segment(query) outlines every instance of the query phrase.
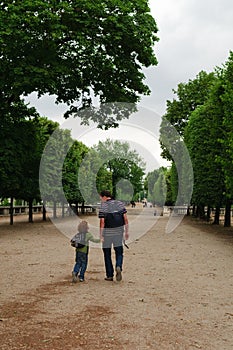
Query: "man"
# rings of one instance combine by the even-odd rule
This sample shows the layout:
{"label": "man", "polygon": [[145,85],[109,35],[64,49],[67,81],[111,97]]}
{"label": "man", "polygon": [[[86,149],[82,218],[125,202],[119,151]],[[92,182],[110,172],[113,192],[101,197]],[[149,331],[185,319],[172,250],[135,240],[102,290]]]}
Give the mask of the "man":
{"label": "man", "polygon": [[102,202],[99,212],[100,224],[100,239],[102,240],[106,274],[105,280],[109,281],[113,281],[114,274],[114,270],[112,262],[111,254],[112,244],[115,251],[115,258],[116,280],[121,282],[122,278],[123,252],[123,241],[129,238],[128,228],[128,224],[127,211],[124,206],[124,204],[120,201],[113,199],[111,194],[108,190],[104,190],[99,194]]}

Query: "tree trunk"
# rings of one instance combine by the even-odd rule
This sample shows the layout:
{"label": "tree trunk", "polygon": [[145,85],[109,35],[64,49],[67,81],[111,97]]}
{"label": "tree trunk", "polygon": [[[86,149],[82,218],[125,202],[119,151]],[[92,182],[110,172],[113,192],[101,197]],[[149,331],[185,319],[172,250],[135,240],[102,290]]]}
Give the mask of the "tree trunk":
{"label": "tree trunk", "polygon": [[196,212],[194,213],[196,213],[195,217],[200,218],[201,216],[200,211],[200,207],[198,204],[196,207]]}
{"label": "tree trunk", "polygon": [[56,201],[54,201],[53,204],[53,218],[56,219],[57,217],[57,208]]}
{"label": "tree trunk", "polygon": [[29,222],[32,223],[33,221],[33,207],[32,209],[33,204],[33,200],[31,198],[29,201]]}
{"label": "tree trunk", "polygon": [[84,214],[85,214],[85,210],[84,206],[85,202],[83,201],[81,205],[81,213]]}
{"label": "tree trunk", "polygon": [[220,206],[216,206],[215,214],[213,224],[215,225],[219,225],[220,221]]}
{"label": "tree trunk", "polygon": [[210,205],[209,207],[208,205],[206,218],[208,222],[210,221],[210,217],[211,211]]}
{"label": "tree trunk", "polygon": [[227,199],[225,209],[224,227],[231,227],[231,200]]}
{"label": "tree trunk", "polygon": [[199,207],[199,218],[201,219],[205,219],[205,212],[204,207],[205,206],[201,205]]}
{"label": "tree trunk", "polygon": [[44,201],[43,206],[43,210],[42,208],[43,212],[43,219],[41,220],[46,221],[46,207],[45,209],[46,204]]}
{"label": "tree trunk", "polygon": [[10,202],[10,225],[13,225],[13,220],[14,222],[13,217],[13,201],[14,201],[13,197],[11,197]]}
{"label": "tree trunk", "polygon": [[195,217],[197,216],[196,210],[197,212],[197,208],[194,204],[192,207],[192,216]]}

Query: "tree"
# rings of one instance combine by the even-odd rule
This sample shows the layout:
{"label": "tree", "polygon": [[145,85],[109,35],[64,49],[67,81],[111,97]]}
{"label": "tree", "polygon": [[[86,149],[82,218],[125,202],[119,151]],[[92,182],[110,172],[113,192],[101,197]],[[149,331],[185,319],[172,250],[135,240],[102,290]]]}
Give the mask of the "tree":
{"label": "tree", "polygon": [[178,84],[177,90],[173,90],[176,95],[177,95],[177,99],[173,99],[173,101],[167,101],[167,105],[166,118],[176,129],[179,135],[183,136],[184,129],[189,119],[191,114],[195,109],[204,104],[204,103],[208,98],[211,91],[213,85],[217,79],[215,73],[206,73],[205,71],[201,71],[192,81],[191,79],[186,83],[182,83]]}
{"label": "tree", "polygon": [[19,199],[20,188],[20,184],[22,184],[22,161],[24,153],[24,149],[21,140],[22,142],[21,134],[23,130],[20,123],[9,122],[7,125],[1,126],[0,131],[0,138],[1,142],[0,153],[0,198],[11,198],[11,202],[10,223],[13,224],[13,198],[18,197]]}
{"label": "tree", "polygon": [[63,166],[63,174],[62,179],[64,192],[68,203],[72,204],[72,203],[76,204],[85,202],[86,198],[83,197],[83,191],[85,195],[84,183],[83,182],[89,177],[87,172],[85,173],[80,172],[80,168],[83,168],[82,162],[84,157],[85,158],[89,151],[88,147],[86,147],[82,142],[74,141],[65,158]]}
{"label": "tree", "polygon": [[[31,120],[21,119],[17,120],[8,120],[8,123],[3,122],[0,129],[0,137],[1,141],[0,156],[1,163],[0,170],[0,197],[22,199],[29,202],[29,221],[32,222],[32,203],[34,199],[40,200],[39,177],[39,169],[41,156],[46,143],[49,137],[59,124],[49,121],[45,118],[36,118]],[[11,224],[13,224],[13,215],[11,218]]]}
{"label": "tree", "polygon": [[232,120],[233,116],[233,99],[232,95],[233,91],[233,52],[231,52],[229,57],[222,72],[223,83],[223,87],[224,91],[222,93],[221,100],[223,104],[223,126],[224,134],[221,143],[225,150],[225,157],[222,157],[221,161],[224,169],[225,177],[226,181],[226,185],[232,197],[233,197],[233,182],[232,178],[233,160],[232,152],[233,148],[233,128],[232,130],[233,122]]}
{"label": "tree", "polygon": [[177,95],[177,99],[173,99],[173,101],[167,101],[167,110],[162,119],[162,122],[160,128],[160,142],[162,150],[162,156],[168,160],[172,161],[173,165],[171,170],[172,200],[174,201],[176,195],[176,204],[180,205],[189,204],[192,192],[193,174],[188,152],[185,145],[184,131],[193,112],[205,103],[209,97],[212,88],[217,79],[216,73],[208,73],[201,71],[194,80],[190,80],[186,83],[182,83],[178,84],[178,89],[173,91]]}
{"label": "tree", "polygon": [[148,200],[155,204],[162,206],[163,205],[173,205],[172,197],[171,184],[170,175],[171,177],[171,170],[164,167],[160,167],[160,168],[148,173],[148,174],[145,181],[148,193]]}
{"label": "tree", "polygon": [[147,197],[149,201],[153,202],[153,204],[155,204],[154,189],[154,185],[158,179],[159,175],[159,169],[157,169],[153,171],[148,173],[144,182],[144,189],[147,191],[148,195]]}
{"label": "tree", "polygon": [[105,187],[111,189],[112,184],[111,181],[111,175],[109,171],[102,166],[103,164],[100,155],[94,148],[90,148],[86,154],[79,168],[78,177],[79,188],[80,188],[82,195],[84,201],[90,204],[96,204],[99,200],[99,194],[101,190]]}
{"label": "tree", "polygon": [[224,226],[229,227],[231,224],[231,207],[233,200],[233,182],[232,178],[233,162],[233,158],[232,154],[233,150],[233,124],[232,120],[233,116],[233,67],[233,52],[231,51],[228,59],[224,67],[221,72],[222,83],[221,100],[223,111],[222,115],[223,115],[222,129],[223,131],[221,135],[221,145],[224,151],[221,158],[219,156],[219,161],[223,169],[226,189],[226,204],[225,219]]}
{"label": "tree", "polygon": [[169,175],[170,179],[170,185],[171,193],[169,193],[171,202],[170,204],[174,205],[178,194],[179,181],[178,180],[178,175],[175,163],[173,162],[171,167]]}
{"label": "tree", "polygon": [[187,144],[192,162],[194,173],[194,188],[192,198],[192,203],[196,205],[199,209],[198,216],[204,216],[205,212],[204,211],[205,206],[212,208],[220,207],[223,201],[223,193],[225,188],[224,183],[224,176],[221,165],[219,164],[218,159],[222,154],[222,148],[219,139],[221,138],[222,130],[222,106],[218,102],[219,85],[218,87],[216,83],[216,88],[212,91],[211,97],[205,104],[197,109],[192,113],[188,124],[185,131],[186,135],[185,139]]}
{"label": "tree", "polygon": [[39,169],[41,154],[41,148],[39,136],[40,126],[36,119],[28,121],[21,122],[22,125],[19,130],[21,139],[18,142],[18,147],[21,143],[22,150],[23,149],[21,161],[22,161],[21,170],[21,174],[20,178],[21,180],[19,193],[17,198],[22,199],[28,202],[29,208],[29,222],[33,222],[33,200],[40,201],[39,178]]}
{"label": "tree", "polygon": [[43,202],[52,201],[54,206],[53,211],[53,215],[56,219],[56,203],[64,203],[66,200],[62,182],[63,178],[63,167],[66,156],[74,141],[71,137],[70,130],[63,130],[57,127],[49,139],[44,150],[43,154],[41,158],[40,167],[40,175],[39,179],[41,195]]}
{"label": "tree", "polygon": [[154,201],[157,205],[162,206],[165,204],[166,196],[167,192],[166,181],[164,171],[160,171],[159,176],[157,180],[154,185],[153,192],[154,197]]}
{"label": "tree", "polygon": [[[145,77],[141,68],[158,64],[154,52],[154,44],[158,39],[156,22],[150,13],[150,9],[147,0],[130,1],[126,0],[106,0],[102,1],[70,0],[65,1],[33,0],[16,1],[2,0],[0,7],[0,36],[1,40],[0,51],[0,69],[1,73],[0,86],[0,97],[1,115],[5,115],[18,104],[23,103],[23,97],[33,92],[37,93],[39,97],[45,94],[56,95],[56,103],[67,103],[69,108],[65,115],[67,117],[81,109],[92,106],[94,96],[98,96],[101,104],[108,102],[136,103],[142,94],[150,94],[149,88],[144,82]],[[96,116],[91,112],[88,117],[95,120]],[[107,127],[115,124],[106,120]],[[99,127],[103,127],[102,120]]]}
{"label": "tree", "polygon": [[[185,126],[186,126],[193,111],[200,106],[208,99],[211,89],[217,78],[214,73],[208,73],[201,71],[194,80],[190,80],[186,83],[182,83],[178,84],[177,90],[173,90],[177,97],[171,101],[167,101],[167,109],[165,114],[162,118],[162,122],[160,128],[160,132],[162,135],[166,135],[166,137],[169,141],[171,147],[175,149],[176,145],[183,137]],[[163,141],[160,136],[160,142],[162,150],[162,156],[168,160],[172,160],[172,157]],[[177,132],[178,133],[174,133],[170,126],[174,127]]]}
{"label": "tree", "polygon": [[[98,145],[93,147],[99,155],[102,162],[101,171],[104,169],[111,174],[111,188],[114,198],[117,194],[117,184],[123,179],[128,180],[131,185],[132,185],[133,189],[132,197],[138,192],[142,189],[142,181],[144,174],[144,169],[145,165],[142,160],[138,154],[135,150],[130,150],[130,145],[126,142],[115,141],[108,139],[104,142],[100,141]],[[130,190],[131,193],[131,187]]]}

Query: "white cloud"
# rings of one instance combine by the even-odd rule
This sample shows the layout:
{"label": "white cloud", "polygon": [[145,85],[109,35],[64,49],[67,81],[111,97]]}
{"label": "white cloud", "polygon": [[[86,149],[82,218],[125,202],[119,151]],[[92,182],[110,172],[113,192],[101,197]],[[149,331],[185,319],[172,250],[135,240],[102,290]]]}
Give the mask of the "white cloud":
{"label": "white cloud", "polygon": [[161,114],[165,113],[166,101],[174,97],[171,89],[176,89],[178,84],[195,78],[198,73],[202,70],[209,72],[214,70],[216,66],[222,66],[226,61],[232,48],[233,28],[232,24],[233,12],[233,4],[231,0],[176,0],[165,0],[161,1],[155,0],[150,0],[151,11],[157,23],[159,31],[157,36],[161,39],[155,46],[155,50],[159,63],[157,67],[149,68],[147,76],[147,81],[152,91],[151,97],[142,98],[146,103],[151,105]]}

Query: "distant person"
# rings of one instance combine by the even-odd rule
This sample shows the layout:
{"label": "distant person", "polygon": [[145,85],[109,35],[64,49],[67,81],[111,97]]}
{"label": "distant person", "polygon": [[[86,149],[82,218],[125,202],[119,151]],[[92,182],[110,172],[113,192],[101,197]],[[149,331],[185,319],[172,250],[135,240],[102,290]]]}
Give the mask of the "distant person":
{"label": "distant person", "polygon": [[123,242],[129,238],[128,228],[128,224],[127,211],[122,202],[112,198],[111,192],[104,190],[100,192],[100,197],[102,202],[99,210],[100,228],[100,238],[102,241],[102,250],[103,248],[105,266],[106,274],[105,281],[113,281],[114,271],[111,254],[113,245],[115,253],[115,264],[116,280],[121,282],[122,278],[123,254]]}
{"label": "distant person", "polygon": [[136,205],[135,201],[131,201],[130,204],[131,202],[131,207],[134,208],[136,207]]}
{"label": "distant person", "polygon": [[72,276],[72,283],[76,283],[79,277],[79,282],[83,282],[85,279],[85,274],[87,267],[88,262],[89,246],[89,241],[91,241],[95,243],[99,243],[101,239],[94,238],[92,234],[89,231],[88,221],[81,221],[78,226],[78,232],[70,241],[72,246],[76,248],[75,264],[73,269]]}

